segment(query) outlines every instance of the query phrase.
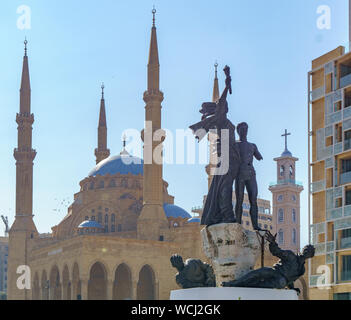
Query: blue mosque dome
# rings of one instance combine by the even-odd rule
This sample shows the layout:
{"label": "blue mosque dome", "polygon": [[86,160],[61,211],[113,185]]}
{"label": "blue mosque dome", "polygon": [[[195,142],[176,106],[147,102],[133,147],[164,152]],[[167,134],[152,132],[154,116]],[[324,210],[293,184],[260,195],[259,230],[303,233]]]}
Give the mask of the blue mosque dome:
{"label": "blue mosque dome", "polygon": [[189,219],[188,218],[187,223],[200,223],[201,221],[202,220],[198,217],[193,217]]}
{"label": "blue mosque dome", "polygon": [[103,229],[103,226],[99,223],[97,221],[89,220],[85,220],[87,221],[83,221],[78,227],[79,229],[84,228],[92,228]]}
{"label": "blue mosque dome", "polygon": [[168,217],[179,218],[177,217],[186,218],[191,218],[191,215],[186,211],[180,207],[172,204],[168,204],[166,202],[163,206],[166,216]]}
{"label": "blue mosque dome", "polygon": [[110,157],[105,159],[96,165],[90,172],[88,176],[90,177],[99,175],[103,176],[108,174],[113,175],[118,173],[122,174],[126,174],[130,173],[134,175],[139,175],[139,174],[143,175],[143,160],[137,157],[131,156],[126,151],[122,151],[120,155]]}

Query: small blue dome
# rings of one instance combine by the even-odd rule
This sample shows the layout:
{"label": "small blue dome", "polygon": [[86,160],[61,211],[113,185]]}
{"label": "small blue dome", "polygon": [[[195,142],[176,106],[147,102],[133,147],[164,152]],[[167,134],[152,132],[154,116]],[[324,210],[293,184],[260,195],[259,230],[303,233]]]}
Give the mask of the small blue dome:
{"label": "small blue dome", "polygon": [[197,217],[193,217],[189,219],[188,218],[187,223],[200,223],[201,221],[201,219]]}
{"label": "small blue dome", "polygon": [[134,175],[139,175],[139,174],[143,175],[143,160],[137,157],[132,156],[125,152],[117,156],[113,156],[105,159],[96,165],[94,169],[90,172],[88,176],[90,177],[99,175],[103,176],[108,174],[113,175],[118,173],[122,174],[126,174],[130,173]]}
{"label": "small blue dome", "polygon": [[82,222],[78,227],[79,228],[94,228],[103,229],[103,226],[99,223],[95,221],[91,220],[86,220]]}
{"label": "small blue dome", "polygon": [[292,153],[288,150],[286,148],[283,153],[282,152],[281,157],[292,157]]}
{"label": "small blue dome", "polygon": [[163,206],[166,216],[168,217],[179,218],[177,217],[186,218],[191,218],[191,215],[186,211],[180,207],[172,204],[168,204],[166,202]]}

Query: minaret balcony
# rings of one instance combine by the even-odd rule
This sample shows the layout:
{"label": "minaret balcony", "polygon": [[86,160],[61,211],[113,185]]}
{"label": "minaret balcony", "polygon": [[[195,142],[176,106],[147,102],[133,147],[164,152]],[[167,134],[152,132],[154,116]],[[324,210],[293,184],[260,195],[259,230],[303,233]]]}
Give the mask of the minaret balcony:
{"label": "minaret balcony", "polygon": [[37,151],[31,148],[21,147],[23,148],[15,148],[14,151],[14,158],[18,161],[33,161],[37,153],[35,152]]}
{"label": "minaret balcony", "polygon": [[162,92],[160,90],[156,89],[152,89],[144,92],[143,100],[147,103],[153,101],[162,102],[164,98],[164,96]]}
{"label": "minaret balcony", "polygon": [[26,123],[33,124],[34,120],[34,114],[26,113],[17,113],[16,116],[16,121],[18,124],[22,123]]}
{"label": "minaret balcony", "polygon": [[283,185],[294,185],[302,187],[303,186],[302,182],[297,181],[293,179],[281,179],[283,180],[279,180],[275,182],[270,183],[269,185],[270,187],[274,186]]}

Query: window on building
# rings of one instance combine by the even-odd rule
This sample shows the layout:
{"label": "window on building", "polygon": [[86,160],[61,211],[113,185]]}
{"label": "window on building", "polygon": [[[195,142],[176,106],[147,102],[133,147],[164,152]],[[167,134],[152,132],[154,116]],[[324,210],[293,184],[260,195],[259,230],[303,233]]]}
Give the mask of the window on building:
{"label": "window on building", "polygon": [[343,256],[342,257],[342,263],[341,276],[341,280],[346,281],[347,281],[351,280],[351,255],[345,255]]}
{"label": "window on building", "polygon": [[115,221],[115,214],[112,214],[111,217],[111,222],[114,223]]}
{"label": "window on building", "polygon": [[278,223],[283,223],[284,221],[284,211],[281,207],[278,211]]}
{"label": "window on building", "polygon": [[108,225],[106,224],[104,229],[105,233],[108,233]]}
{"label": "window on building", "polygon": [[350,190],[346,190],[345,193],[345,205],[351,205],[351,188]]}
{"label": "window on building", "polygon": [[283,244],[284,242],[284,233],[282,229],[280,229],[278,233],[278,240],[279,244]]}
{"label": "window on building", "polygon": [[91,219],[93,221],[95,221],[95,216],[92,216]]}
{"label": "window on building", "polygon": [[281,166],[280,167],[280,176],[284,176],[284,173],[285,169],[283,165]]}
{"label": "window on building", "polygon": [[108,223],[108,214],[105,214],[104,222],[107,223]]}
{"label": "window on building", "polygon": [[295,223],[296,223],[296,209],[292,209],[292,222]]}
{"label": "window on building", "polygon": [[89,217],[87,216],[85,216],[85,221],[89,220]]}
{"label": "window on building", "polygon": [[115,224],[112,224],[111,227],[111,232],[115,232]]}
{"label": "window on building", "polygon": [[109,187],[116,187],[116,183],[114,179],[112,179],[109,184]]}
{"label": "window on building", "polygon": [[297,240],[296,239],[297,234],[296,233],[296,229],[293,229],[292,232],[292,243],[295,244],[296,244]]}
{"label": "window on building", "polygon": [[289,171],[290,178],[293,176],[294,172],[293,166],[291,165],[290,164]]}
{"label": "window on building", "polygon": [[98,187],[100,188],[104,188],[104,181],[102,181],[104,180],[100,181]]}
{"label": "window on building", "polygon": [[101,223],[102,223],[102,214],[100,211],[98,214],[98,222]]}
{"label": "window on building", "polygon": [[279,195],[277,199],[278,202],[282,202],[283,200],[283,195]]}
{"label": "window on building", "polygon": [[122,225],[120,224],[118,224],[117,229],[118,232],[121,232],[122,230]]}
{"label": "window on building", "polygon": [[159,241],[164,241],[164,237],[165,236],[161,235],[160,234]]}

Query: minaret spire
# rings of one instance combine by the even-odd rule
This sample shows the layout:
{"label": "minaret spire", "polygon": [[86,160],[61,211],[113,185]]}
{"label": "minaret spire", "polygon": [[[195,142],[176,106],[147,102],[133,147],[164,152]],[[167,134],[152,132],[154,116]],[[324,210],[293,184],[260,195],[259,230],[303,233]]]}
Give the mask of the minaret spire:
{"label": "minaret spire", "polygon": [[104,91],[105,87],[103,82],[101,88],[101,93],[100,112],[99,116],[98,133],[98,147],[95,149],[96,163],[97,164],[108,157],[109,157],[110,153],[110,151],[107,147],[107,130],[106,113],[105,106]]}
{"label": "minaret spire", "polygon": [[145,127],[142,134],[142,138],[144,143],[143,188],[143,207],[140,215],[138,219],[138,225],[137,230],[139,239],[156,240],[164,239],[164,230],[168,229],[168,222],[163,207],[164,199],[163,194],[162,161],[155,162],[155,155],[160,147],[161,141],[154,141],[153,137],[155,132],[161,130],[161,103],[163,100],[163,94],[159,89],[159,61],[155,20],[156,9],[152,9],[153,19],[153,25],[152,25],[148,65],[148,78],[147,91],[144,92],[144,100],[146,104],[145,109]]}
{"label": "minaret spire", "polygon": [[212,100],[213,102],[217,102],[220,97],[219,90],[218,78],[217,73],[218,64],[216,61],[214,65],[215,69],[215,75],[214,82],[213,93]]}
{"label": "minaret spire", "polygon": [[159,60],[158,49],[157,38],[155,22],[155,17],[156,11],[155,7],[152,11],[153,17],[153,22],[151,34],[150,47],[149,51],[148,70],[148,90],[150,91],[155,90],[159,91],[159,67],[160,69]]}

